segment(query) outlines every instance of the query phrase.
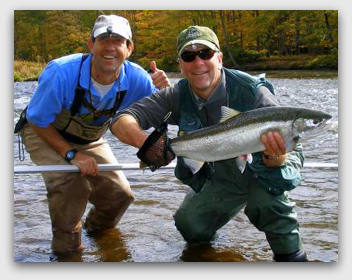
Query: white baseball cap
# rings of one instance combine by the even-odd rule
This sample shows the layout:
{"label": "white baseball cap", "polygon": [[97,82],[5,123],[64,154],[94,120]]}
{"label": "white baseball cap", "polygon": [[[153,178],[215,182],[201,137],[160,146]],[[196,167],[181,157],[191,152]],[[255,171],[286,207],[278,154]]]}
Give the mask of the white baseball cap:
{"label": "white baseball cap", "polygon": [[123,17],[115,15],[100,15],[96,20],[94,26],[92,30],[91,36],[92,40],[93,40],[100,36],[104,34],[116,34],[121,36],[128,40],[132,39],[132,34],[131,29],[129,23],[127,19]]}

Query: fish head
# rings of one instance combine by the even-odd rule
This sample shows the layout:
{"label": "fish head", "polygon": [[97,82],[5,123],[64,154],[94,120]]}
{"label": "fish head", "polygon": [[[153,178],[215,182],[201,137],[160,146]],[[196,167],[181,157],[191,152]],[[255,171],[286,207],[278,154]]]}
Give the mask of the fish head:
{"label": "fish head", "polygon": [[298,113],[296,118],[293,123],[293,128],[297,135],[301,137],[311,137],[321,133],[328,127],[329,121],[332,117],[331,115],[321,111],[305,109]]}

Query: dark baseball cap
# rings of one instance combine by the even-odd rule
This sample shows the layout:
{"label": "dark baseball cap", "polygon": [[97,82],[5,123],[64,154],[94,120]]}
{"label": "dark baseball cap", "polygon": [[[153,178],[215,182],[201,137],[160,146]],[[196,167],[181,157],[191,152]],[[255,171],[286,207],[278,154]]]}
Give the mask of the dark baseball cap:
{"label": "dark baseball cap", "polygon": [[203,26],[189,26],[189,27],[182,31],[179,35],[177,41],[177,47],[178,55],[180,56],[186,47],[190,45],[197,44],[202,44],[208,47],[213,50],[220,51],[220,48],[219,41],[214,31],[207,27]]}

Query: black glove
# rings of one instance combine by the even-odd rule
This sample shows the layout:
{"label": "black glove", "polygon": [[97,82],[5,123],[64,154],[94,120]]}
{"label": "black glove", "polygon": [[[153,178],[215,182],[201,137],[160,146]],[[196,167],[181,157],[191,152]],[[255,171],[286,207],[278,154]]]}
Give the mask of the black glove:
{"label": "black glove", "polygon": [[162,166],[168,165],[175,157],[175,155],[171,148],[169,144],[169,139],[167,136],[167,123],[164,118],[164,122],[150,134],[142,146],[137,153],[137,157],[151,169],[151,171],[154,171]]}

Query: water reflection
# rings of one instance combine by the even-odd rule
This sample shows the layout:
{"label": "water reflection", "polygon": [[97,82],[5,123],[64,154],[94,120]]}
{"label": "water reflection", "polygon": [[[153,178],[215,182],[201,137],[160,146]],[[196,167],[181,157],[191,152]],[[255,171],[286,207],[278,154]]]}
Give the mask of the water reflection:
{"label": "water reflection", "polygon": [[181,255],[180,260],[184,262],[247,262],[248,260],[240,253],[236,252],[236,248],[214,248],[210,243],[205,245],[186,245],[186,246]]}
{"label": "water reflection", "polygon": [[93,257],[96,261],[107,262],[118,262],[130,260],[131,256],[128,251],[123,237],[119,229],[115,228],[114,229],[110,229],[100,233],[94,234],[87,234],[87,238],[91,239],[90,243],[90,247],[86,249],[87,253],[86,252],[87,256]]}

